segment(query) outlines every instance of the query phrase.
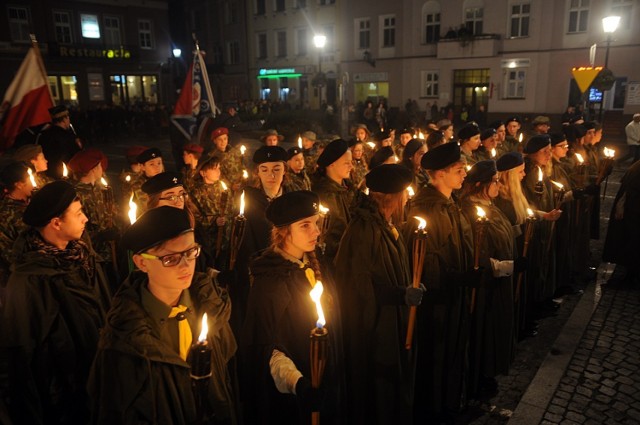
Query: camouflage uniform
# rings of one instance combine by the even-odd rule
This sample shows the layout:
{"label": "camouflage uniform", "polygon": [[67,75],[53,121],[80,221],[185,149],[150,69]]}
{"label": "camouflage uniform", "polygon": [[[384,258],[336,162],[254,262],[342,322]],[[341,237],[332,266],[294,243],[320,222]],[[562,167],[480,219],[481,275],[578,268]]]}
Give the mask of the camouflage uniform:
{"label": "camouflage uniform", "polygon": [[225,210],[222,212],[222,197],[224,192],[220,181],[210,184],[206,184],[202,180],[198,179],[190,195],[190,201],[193,205],[190,211],[193,211],[196,225],[196,236],[199,241],[210,258],[215,258],[218,233],[219,229],[216,223],[218,217],[223,216],[227,218],[227,223],[221,228],[224,233],[222,241],[221,252],[227,252],[234,209],[234,199],[230,190],[227,191],[227,200]]}
{"label": "camouflage uniform", "polygon": [[402,161],[403,157],[403,153],[405,148],[405,146],[404,146],[398,142],[398,144],[394,145],[394,152],[397,157],[398,157],[399,161]]}
{"label": "camouflage uniform", "polygon": [[105,262],[111,262],[113,259],[110,240],[115,239],[117,231],[115,231],[116,225],[117,207],[113,198],[113,192],[111,192],[111,205],[106,205],[105,200],[105,196],[107,196],[107,189],[98,184],[93,184],[78,182],[75,186],[76,193],[81,202],[83,210],[88,219],[85,228],[92,242],[94,250]]}
{"label": "camouflage uniform", "polygon": [[351,171],[351,180],[355,188],[359,188],[363,183],[365,176],[368,172],[368,168],[364,157],[359,160],[353,159],[352,161],[353,167]]}
{"label": "camouflage uniform", "polygon": [[311,149],[303,149],[303,153],[305,164],[305,171],[307,175],[311,175],[315,173],[316,169],[317,159],[319,155],[318,150],[314,145]]}
{"label": "camouflage uniform", "polygon": [[14,242],[20,233],[28,227],[22,220],[23,214],[28,204],[23,201],[19,201],[6,197],[0,201],[0,286],[5,286],[7,280],[10,272],[10,267],[13,261],[12,256],[12,250]]}
{"label": "camouflage uniform", "polygon": [[286,175],[285,186],[287,187],[287,191],[311,190],[311,182],[309,177],[304,170],[299,173],[295,173],[289,169]]}
{"label": "camouflage uniform", "polygon": [[191,194],[196,184],[195,180],[198,174],[197,174],[196,170],[191,167],[192,166],[186,165],[182,170],[182,180],[184,189],[187,193]]}
{"label": "camouflage uniform", "polygon": [[[147,210],[147,206],[149,199],[149,195],[145,193],[142,189],[142,185],[150,179],[143,173],[141,173],[134,179],[132,178],[130,189],[133,194],[133,200],[137,206],[137,216],[139,217]],[[129,200],[127,198],[127,206]]]}
{"label": "camouflage uniform", "polygon": [[230,183],[232,187],[235,185],[243,185],[242,172],[245,167],[242,161],[243,159],[239,149],[227,146],[226,152],[222,152],[216,148],[209,153],[210,156],[216,156],[220,158],[220,164],[222,177],[225,181]]}

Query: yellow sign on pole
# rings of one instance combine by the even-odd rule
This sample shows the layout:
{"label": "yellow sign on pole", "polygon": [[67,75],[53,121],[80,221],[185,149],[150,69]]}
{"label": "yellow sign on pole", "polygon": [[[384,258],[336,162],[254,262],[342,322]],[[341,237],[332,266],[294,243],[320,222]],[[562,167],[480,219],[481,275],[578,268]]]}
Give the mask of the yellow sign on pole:
{"label": "yellow sign on pole", "polygon": [[586,91],[599,73],[603,68],[601,67],[578,67],[572,69],[572,73],[582,93]]}

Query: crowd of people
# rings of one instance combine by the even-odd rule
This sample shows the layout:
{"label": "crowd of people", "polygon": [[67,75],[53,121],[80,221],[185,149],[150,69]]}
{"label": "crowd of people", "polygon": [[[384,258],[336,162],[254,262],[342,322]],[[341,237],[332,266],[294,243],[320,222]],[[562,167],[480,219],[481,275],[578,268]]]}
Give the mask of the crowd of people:
{"label": "crowd of people", "polygon": [[[166,170],[159,148],[131,145],[125,153],[130,166],[119,177],[120,192],[103,179],[109,161],[99,149],[83,147],[70,128],[69,110],[54,106],[51,125],[37,140],[3,156],[0,173],[3,195],[0,210],[0,422],[19,424],[147,423],[162,424],[304,424],[318,418],[330,424],[453,423],[456,413],[497,390],[496,376],[508,374],[517,342],[536,336],[538,321],[560,309],[562,295],[576,293],[593,277],[588,240],[599,237],[600,186],[614,166],[601,147],[602,126],[576,118],[551,134],[548,117],[537,116],[526,135],[517,116],[481,128],[473,121],[457,129],[445,118],[424,128],[405,127],[372,133],[366,124],[355,126],[352,138],[320,141],[312,130],[301,134],[299,145],[286,150],[280,146],[284,136],[272,129],[263,133],[262,144],[249,159],[244,147],[230,144],[228,127],[213,128],[207,141],[182,147],[183,170]],[[614,204],[604,257],[627,267],[627,280],[638,283],[638,263],[639,161],[626,174]]]}

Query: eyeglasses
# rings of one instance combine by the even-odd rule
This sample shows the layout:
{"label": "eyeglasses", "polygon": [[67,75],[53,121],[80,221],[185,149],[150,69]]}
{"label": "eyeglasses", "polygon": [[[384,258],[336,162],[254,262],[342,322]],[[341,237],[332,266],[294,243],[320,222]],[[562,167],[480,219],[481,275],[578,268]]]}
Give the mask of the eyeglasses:
{"label": "eyeglasses", "polygon": [[183,192],[177,195],[172,195],[165,197],[159,198],[160,200],[169,201],[173,203],[178,203],[176,202],[180,201],[184,202],[187,197],[188,199],[188,194]]}
{"label": "eyeglasses", "polygon": [[145,253],[140,254],[143,258],[160,260],[164,267],[172,267],[176,266],[180,264],[183,257],[189,261],[195,260],[200,254],[201,250],[201,247],[198,243],[194,246],[184,251],[176,253],[160,256],[156,256],[151,254]]}

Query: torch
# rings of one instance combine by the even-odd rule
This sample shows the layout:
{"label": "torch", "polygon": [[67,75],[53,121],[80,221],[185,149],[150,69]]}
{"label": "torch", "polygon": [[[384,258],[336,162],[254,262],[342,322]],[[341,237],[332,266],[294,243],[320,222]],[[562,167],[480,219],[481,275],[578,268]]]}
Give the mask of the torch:
{"label": "torch", "polygon": [[[220,179],[221,188],[222,186],[222,191],[220,199],[220,214],[223,218],[226,211],[228,200],[228,193],[229,195],[228,189],[225,183]],[[218,229],[216,244],[216,258],[217,258],[221,250],[225,224],[221,225],[217,225]]]}
{"label": "torch", "polygon": [[494,148],[492,148],[490,152],[491,159],[494,159],[496,157],[497,153],[496,149]]}
{"label": "torch", "polygon": [[[554,187],[554,209],[559,209],[564,199],[565,193],[564,186],[560,183],[553,180],[550,180]],[[555,227],[556,222],[552,220],[551,225],[549,238],[547,242],[547,252],[549,252],[553,238]]]}
{"label": "torch", "polygon": [[245,195],[243,190],[240,199],[240,208],[239,213],[234,219],[233,226],[232,224],[231,240],[230,259],[229,270],[233,270],[235,265],[240,245],[242,241],[244,234],[246,219],[244,215],[245,204],[244,197]]}
{"label": "torch", "polygon": [[192,379],[192,387],[196,404],[196,411],[199,419],[199,423],[205,423],[206,407],[209,379],[212,375],[211,359],[212,355],[212,349],[207,338],[208,329],[207,316],[205,312],[202,317],[201,332],[197,341],[190,346],[189,357],[191,366],[190,375]]}
{"label": "torch", "polygon": [[[412,286],[415,288],[419,288],[426,251],[426,241],[428,234],[426,228],[426,220],[420,217],[414,217],[419,223],[418,227],[415,231],[415,237],[413,243],[413,267]],[[410,350],[412,346],[412,341],[415,325],[417,310],[417,306],[410,306],[407,333],[405,343],[405,349]]]}
{"label": "torch", "polygon": [[542,196],[544,192],[544,184],[543,179],[544,175],[541,167],[537,165],[538,171],[538,180],[535,184],[534,189],[535,194],[538,201],[538,205],[540,205],[541,204]]}
{"label": "torch", "polygon": [[299,136],[297,140],[298,147],[301,151],[303,149],[302,138]]}
{"label": "torch", "polygon": [[410,184],[406,189],[408,194],[408,198],[405,209],[405,212],[408,212],[410,210],[411,206],[412,199],[415,195],[415,192],[412,186]]}
{"label": "torch", "polygon": [[67,179],[68,177],[68,169],[65,163],[63,162],[62,161],[63,170],[62,177],[63,179]]}
{"label": "torch", "polygon": [[[584,189],[585,185],[586,175],[585,173],[586,169],[582,155],[580,153],[576,153],[575,156],[578,162],[577,170],[576,185],[578,189]],[[576,199],[575,206],[575,227],[579,229],[580,215],[582,208],[582,199]]]}
{"label": "torch", "polygon": [[519,144],[521,144],[523,140],[523,133],[520,133],[519,136],[518,140]]}
{"label": "torch", "polygon": [[27,168],[27,172],[32,185],[35,191],[36,188],[37,190],[37,183],[35,179],[35,177],[31,169],[32,168]]}
{"label": "torch", "polygon": [[609,176],[605,175],[608,169],[612,166],[614,162],[615,150],[605,147],[603,151],[605,158],[602,159],[598,172],[598,176],[597,183],[598,185],[602,183],[603,179],[605,183],[603,192],[602,196],[602,200],[604,200],[606,194]]}
{"label": "torch", "polygon": [[[316,306],[318,318],[316,325],[310,332],[310,355],[311,377],[311,384],[312,388],[319,388],[321,384],[327,360],[328,330],[324,327],[326,323],[321,303],[321,298],[323,291],[323,286],[321,282],[317,281],[310,293],[312,299]],[[312,425],[319,425],[320,421],[319,412],[312,412]]]}
{"label": "torch", "polygon": [[[133,192],[129,201],[129,208],[128,215],[131,226],[135,223],[137,219],[137,204],[133,200]],[[133,272],[135,267],[132,259],[133,253],[129,250],[127,251],[128,265],[128,269],[129,273]]]}
{"label": "torch", "polygon": [[319,210],[319,228],[320,232],[319,239],[319,246],[323,255],[325,251],[326,247],[326,237],[328,230],[330,222],[330,214],[329,209],[320,204],[318,208]]}
{"label": "torch", "polygon": [[[111,229],[114,224],[113,220],[114,200],[114,196],[113,192],[112,187],[108,185],[107,180],[102,176],[100,180],[104,190],[102,191],[102,195],[105,208],[106,216],[106,223],[108,228]],[[112,262],[116,274],[118,274],[117,260],[116,251],[115,240],[108,240],[111,252]]]}
{"label": "torch", "polygon": [[[486,227],[488,223],[488,219],[484,210],[480,207],[476,205],[477,214],[477,218],[475,222],[474,231],[474,270],[478,270],[479,268],[480,253]],[[476,288],[472,288],[470,311],[471,314],[473,314],[475,307],[476,292]]]}
{"label": "torch", "polygon": [[[535,227],[534,225],[536,220],[532,210],[529,208],[527,208],[527,216],[525,226],[524,243],[522,255],[524,257],[526,257],[528,251],[528,247],[534,231]],[[515,294],[515,303],[519,302],[520,295],[523,277],[523,272],[520,272],[518,276]]]}
{"label": "torch", "polygon": [[244,159],[246,150],[246,146],[245,145],[241,145],[240,148],[241,157],[240,162],[241,162],[241,166],[244,166]]}

